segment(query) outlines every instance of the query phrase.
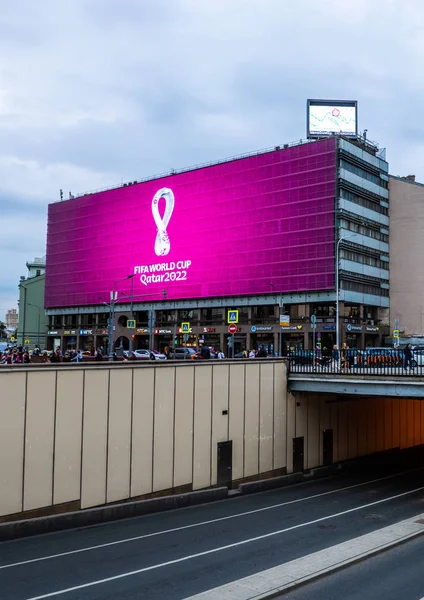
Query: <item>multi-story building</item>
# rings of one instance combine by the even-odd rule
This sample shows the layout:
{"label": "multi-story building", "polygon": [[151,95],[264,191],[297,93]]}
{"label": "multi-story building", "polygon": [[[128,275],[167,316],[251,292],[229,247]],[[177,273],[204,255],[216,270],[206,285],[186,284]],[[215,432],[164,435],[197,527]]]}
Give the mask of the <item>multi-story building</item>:
{"label": "multi-story building", "polygon": [[390,217],[391,223],[390,238],[391,254],[390,277],[390,288],[391,292],[390,315],[391,328],[400,330],[400,341],[401,345],[410,341],[414,343],[423,343],[422,339],[415,339],[424,337],[424,274],[422,258],[424,222],[424,185],[415,181],[415,176],[411,175],[405,177],[390,176]]}
{"label": "multi-story building", "polygon": [[47,319],[45,314],[44,307],[45,273],[45,258],[36,258],[26,263],[27,271],[27,276],[21,276],[19,284],[19,311],[20,315],[18,327],[17,338],[18,344],[33,348],[37,343],[44,348],[46,337]]}
{"label": "multi-story building", "polygon": [[7,313],[6,314],[6,325],[7,329],[13,331],[17,328],[18,324],[18,313],[17,309],[8,309]]}
{"label": "multi-story building", "polygon": [[[152,346],[161,350],[174,343],[197,344],[200,340],[225,350],[231,341],[228,331],[227,314],[229,310],[239,310],[234,351],[265,344],[270,352],[285,352],[289,347],[310,348],[314,339],[323,346],[332,346],[336,340],[336,282],[338,273],[341,341],[347,341],[352,348],[380,344],[388,331],[389,287],[389,214],[388,163],[379,156],[377,147],[362,139],[350,140],[336,136],[326,139],[283,146],[218,163],[127,184],[99,193],[87,194],[49,206],[47,247],[46,310],[49,320],[50,346],[107,346],[108,320],[114,314],[114,345],[123,348]],[[181,323],[190,322],[190,333],[183,338]],[[125,326],[132,315],[137,322],[134,330]],[[310,316],[316,315],[316,328],[311,328]],[[285,314],[284,325],[280,327],[280,315]]]}

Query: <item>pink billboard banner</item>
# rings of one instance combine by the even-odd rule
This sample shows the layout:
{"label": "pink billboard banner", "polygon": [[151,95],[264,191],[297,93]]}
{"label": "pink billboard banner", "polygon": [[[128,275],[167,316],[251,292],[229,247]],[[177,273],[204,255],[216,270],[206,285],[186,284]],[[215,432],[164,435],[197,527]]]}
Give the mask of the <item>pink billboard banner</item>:
{"label": "pink billboard banner", "polygon": [[109,301],[110,293],[115,286],[121,301],[128,301],[130,280],[114,283],[132,274],[134,301],[155,301],[163,298],[165,289],[167,299],[193,299],[326,290],[334,288],[334,240],[336,156],[335,139],[328,139],[245,158],[93,194],[49,205],[45,302],[46,307],[87,306]]}

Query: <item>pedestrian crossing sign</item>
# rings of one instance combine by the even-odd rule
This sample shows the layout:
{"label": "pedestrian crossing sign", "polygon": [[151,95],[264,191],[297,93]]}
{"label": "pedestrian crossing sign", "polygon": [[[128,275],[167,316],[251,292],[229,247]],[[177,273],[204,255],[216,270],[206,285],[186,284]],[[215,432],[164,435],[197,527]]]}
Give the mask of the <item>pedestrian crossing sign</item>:
{"label": "pedestrian crossing sign", "polygon": [[238,324],[239,312],[238,310],[231,310],[229,311],[228,312],[228,324],[232,324],[233,323]]}
{"label": "pedestrian crossing sign", "polygon": [[190,322],[183,322],[185,323],[181,323],[181,332],[184,334],[190,333]]}

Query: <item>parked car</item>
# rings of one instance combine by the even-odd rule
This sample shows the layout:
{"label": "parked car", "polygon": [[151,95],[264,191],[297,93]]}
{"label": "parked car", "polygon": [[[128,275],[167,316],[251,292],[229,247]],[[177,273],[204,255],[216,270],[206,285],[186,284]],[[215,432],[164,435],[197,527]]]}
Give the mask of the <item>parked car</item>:
{"label": "parked car", "polygon": [[[138,349],[133,351],[136,359],[139,360],[166,360],[166,356],[164,354],[160,353],[155,350],[142,349]],[[128,358],[130,358],[130,351],[124,351],[124,355]]]}
{"label": "parked car", "polygon": [[192,348],[181,347],[178,347],[174,348],[170,348],[169,351],[169,358],[175,360],[179,360],[190,359],[194,354],[195,356],[195,350]]}

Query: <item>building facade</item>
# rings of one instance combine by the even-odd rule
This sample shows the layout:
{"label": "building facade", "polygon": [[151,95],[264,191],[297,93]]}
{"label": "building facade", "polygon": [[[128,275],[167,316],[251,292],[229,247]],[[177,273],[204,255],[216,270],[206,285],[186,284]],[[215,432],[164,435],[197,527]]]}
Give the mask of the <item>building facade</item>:
{"label": "building facade", "polygon": [[[424,336],[424,276],[423,265],[421,257],[423,245],[424,211],[424,185],[416,182],[414,176],[402,177],[390,176],[390,217],[392,225],[390,235],[391,254],[390,283],[391,294],[390,321],[393,329],[399,329],[401,341],[408,341],[412,338]],[[417,339],[415,343],[423,343]]]}
{"label": "building facade", "polygon": [[46,333],[48,320],[45,313],[44,306],[45,278],[45,259],[39,258],[33,260],[26,263],[28,271],[26,276],[21,276],[19,284],[19,310],[20,316],[17,333],[17,344],[29,347],[31,350],[37,344],[44,348],[46,344]]}
{"label": "building facade", "polygon": [[[331,348],[336,341],[336,274],[339,282],[340,340],[355,348],[381,344],[389,329],[389,216],[388,163],[378,155],[378,148],[364,140],[354,141],[336,137],[277,148],[221,163],[152,179],[50,205],[47,250],[46,308],[49,346],[75,347],[108,346],[108,320],[114,315],[114,348],[128,349],[131,340],[134,347],[163,350],[174,344],[198,345],[200,341],[225,351],[235,352],[264,344],[270,353],[285,354],[288,349],[309,349],[314,342]],[[228,332],[228,311],[238,311],[237,331],[233,338]],[[190,332],[184,336],[181,325],[189,322]],[[133,330],[126,326],[131,316],[137,323]],[[311,329],[311,315],[316,316],[316,328]],[[72,250],[64,252],[64,240]]]}
{"label": "building facade", "polygon": [[17,309],[8,309],[7,313],[6,314],[6,325],[7,329],[13,331],[17,328],[18,324],[18,313]]}

